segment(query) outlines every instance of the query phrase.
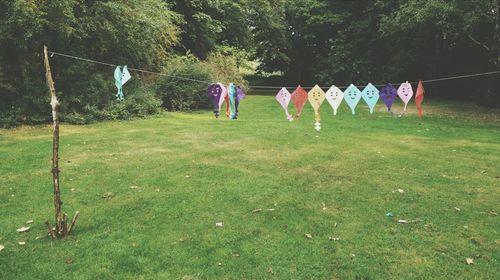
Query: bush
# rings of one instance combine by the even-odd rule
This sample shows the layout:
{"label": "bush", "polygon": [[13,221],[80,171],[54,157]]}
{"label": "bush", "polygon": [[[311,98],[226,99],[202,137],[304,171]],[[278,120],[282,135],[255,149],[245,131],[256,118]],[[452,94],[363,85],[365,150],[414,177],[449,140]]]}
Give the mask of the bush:
{"label": "bush", "polygon": [[[227,85],[231,82],[245,88],[248,84],[238,69],[237,58],[232,55],[225,55],[219,52],[217,52],[209,55],[206,61],[201,61],[191,55],[175,57],[169,61],[157,83],[157,93],[162,101],[162,107],[168,110],[180,110],[178,111],[206,108],[210,107],[209,101],[206,95],[208,85],[212,83],[219,82]],[[184,77],[190,79],[183,79],[177,77]]]}
{"label": "bush", "polygon": [[138,85],[129,89],[125,89],[125,99],[122,101],[118,101],[114,100],[109,102],[104,106],[97,106],[97,104],[88,104],[84,106],[82,111],[73,111],[61,114],[63,121],[74,124],[85,124],[107,120],[123,120],[155,114],[161,112],[160,100],[155,95],[154,90],[150,87],[142,84],[142,82],[138,82]]}
{"label": "bush", "polygon": [[[205,63],[201,62],[193,56],[189,55],[172,58],[162,72],[163,75],[158,79],[156,92],[162,102],[162,107],[168,110],[189,110],[209,107],[209,102],[206,93],[209,84],[211,80],[211,75],[210,70]],[[183,79],[178,77],[184,77],[189,79]]]}

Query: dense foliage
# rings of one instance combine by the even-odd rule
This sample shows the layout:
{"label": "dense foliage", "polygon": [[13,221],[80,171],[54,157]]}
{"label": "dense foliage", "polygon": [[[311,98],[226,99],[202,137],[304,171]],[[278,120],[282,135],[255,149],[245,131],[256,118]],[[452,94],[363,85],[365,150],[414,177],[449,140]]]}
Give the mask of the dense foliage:
{"label": "dense foliage", "polygon": [[[81,0],[0,0],[0,121],[4,124],[48,121],[48,95],[44,79],[41,51],[45,43],[51,50],[118,64],[127,64],[132,67],[173,74],[178,73],[202,80],[245,83],[237,70],[249,59],[259,61],[259,72],[278,72],[283,74],[280,79],[295,84],[336,84],[413,80],[495,70],[499,70],[500,30],[498,0],[443,1],[437,0],[418,1],[414,0],[332,1],[324,0],[109,0],[85,1]],[[125,87],[125,94],[132,98],[123,105],[114,100],[113,68],[60,57],[51,60],[57,89],[61,95],[63,119],[73,122],[86,122],[104,119],[126,118],[158,111],[160,105],[168,109],[189,109],[203,107],[202,90],[205,85],[162,77],[158,80],[150,75],[134,75],[134,79]],[[470,80],[456,81],[429,85],[434,95],[461,97],[473,96],[475,100],[492,105],[500,105],[499,80],[498,75]],[[143,104],[132,105],[134,100],[148,100]],[[195,93],[196,97],[182,97],[184,93]]]}

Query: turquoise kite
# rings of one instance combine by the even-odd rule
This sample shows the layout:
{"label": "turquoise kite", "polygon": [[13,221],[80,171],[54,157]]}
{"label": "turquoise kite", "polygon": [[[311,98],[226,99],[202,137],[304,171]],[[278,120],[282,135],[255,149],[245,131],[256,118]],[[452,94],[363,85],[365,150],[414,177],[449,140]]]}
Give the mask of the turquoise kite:
{"label": "turquoise kite", "polygon": [[237,91],[235,85],[232,83],[231,82],[228,88],[228,92],[230,107],[230,119],[236,119],[237,113],[236,109],[236,105]]}
{"label": "turquoise kite", "polygon": [[377,102],[379,98],[379,90],[374,86],[370,83],[364,88],[362,92],[362,96],[364,100],[367,104],[370,110],[370,113],[373,114],[374,109]]}
{"label": "turquoise kite", "polygon": [[123,90],[122,88],[124,84],[130,80],[131,76],[128,70],[126,64],[123,68],[123,72],[120,66],[117,66],[114,73],[115,83],[116,88],[117,86],[117,92],[116,96],[118,101],[123,101],[124,99]]}
{"label": "turquoise kite", "polygon": [[361,92],[357,87],[352,84],[344,91],[344,99],[350,108],[351,108],[353,116],[355,113],[355,109],[361,98],[362,93]]}

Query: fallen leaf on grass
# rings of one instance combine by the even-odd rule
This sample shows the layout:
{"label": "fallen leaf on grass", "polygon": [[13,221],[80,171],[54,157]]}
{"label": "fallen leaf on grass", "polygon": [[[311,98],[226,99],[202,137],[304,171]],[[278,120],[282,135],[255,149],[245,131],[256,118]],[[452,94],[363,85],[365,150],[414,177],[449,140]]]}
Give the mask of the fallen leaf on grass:
{"label": "fallen leaf on grass", "polygon": [[101,196],[102,198],[106,198],[105,199],[114,197],[114,193],[110,192],[104,192]]}
{"label": "fallen leaf on grass", "polygon": [[474,264],[474,260],[471,258],[466,258],[466,263],[469,265]]}
{"label": "fallen leaf on grass", "polygon": [[186,179],[190,179],[192,177],[190,175],[186,175],[185,177]]}
{"label": "fallen leaf on grass", "polygon": [[137,186],[131,186],[128,188],[133,189],[137,189],[139,187]]}
{"label": "fallen leaf on grass", "polygon": [[27,243],[23,241],[21,241],[17,243],[20,245],[24,245]]}
{"label": "fallen leaf on grass", "polygon": [[0,245],[0,252],[6,247],[4,245]]}
{"label": "fallen leaf on grass", "polygon": [[401,224],[407,224],[410,223],[406,220],[398,220],[398,223]]}
{"label": "fallen leaf on grass", "polygon": [[398,189],[391,192],[393,193],[397,192],[402,194],[406,192],[402,189]]}
{"label": "fallen leaf on grass", "polygon": [[268,273],[273,274],[274,274],[274,272],[272,268],[273,267],[269,267],[267,270]]}
{"label": "fallen leaf on grass", "polygon": [[255,213],[260,212],[263,210],[261,208],[257,208],[253,210],[252,213]]}
{"label": "fallen leaf on grass", "polygon": [[72,264],[74,261],[75,260],[71,257],[69,257],[66,261],[67,264]]}
{"label": "fallen leaf on grass", "polygon": [[37,240],[43,239],[49,236],[48,233],[47,235],[39,236],[38,236],[34,239]]}
{"label": "fallen leaf on grass", "polygon": [[223,227],[223,222],[216,222],[215,226],[216,224],[216,227]]}
{"label": "fallen leaf on grass", "polygon": [[311,239],[314,237],[310,234],[308,233],[305,234],[306,238]]}
{"label": "fallen leaf on grass", "polygon": [[325,204],[326,203],[322,203],[322,210],[327,210],[327,208]]}
{"label": "fallen leaf on grass", "polygon": [[35,221],[32,220],[29,220],[25,223],[27,224],[31,224]]}
{"label": "fallen leaf on grass", "polygon": [[26,232],[30,230],[30,227],[22,227],[16,230],[16,231],[20,233],[22,233]]}
{"label": "fallen leaf on grass", "polygon": [[462,211],[461,210],[460,208],[456,207],[453,208],[458,212]]}

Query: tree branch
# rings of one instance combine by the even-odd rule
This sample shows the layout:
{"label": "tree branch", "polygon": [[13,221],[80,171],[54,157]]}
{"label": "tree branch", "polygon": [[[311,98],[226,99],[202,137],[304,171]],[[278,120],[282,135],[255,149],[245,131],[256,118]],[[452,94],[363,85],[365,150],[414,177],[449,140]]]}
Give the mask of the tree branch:
{"label": "tree branch", "polygon": [[473,42],[479,46],[480,46],[489,52],[490,52],[490,48],[486,45],[477,40],[469,34],[467,34],[468,38]]}

